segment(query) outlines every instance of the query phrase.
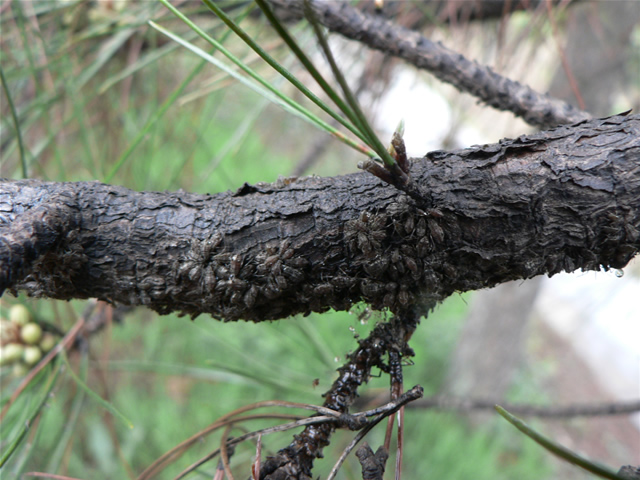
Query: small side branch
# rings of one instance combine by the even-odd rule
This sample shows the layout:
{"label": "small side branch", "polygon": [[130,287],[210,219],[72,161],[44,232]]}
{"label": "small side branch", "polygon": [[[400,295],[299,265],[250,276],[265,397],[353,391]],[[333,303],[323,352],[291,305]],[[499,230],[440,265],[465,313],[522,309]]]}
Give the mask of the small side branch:
{"label": "small side branch", "polygon": [[625,402],[618,402],[589,405],[545,406],[514,404],[505,404],[501,402],[489,400],[436,397],[430,397],[411,404],[410,408],[427,409],[434,408],[464,412],[469,412],[483,410],[494,410],[495,405],[499,403],[507,410],[513,414],[534,416],[544,418],[562,418],[596,416],[625,415],[640,412],[640,400]]}
{"label": "small side branch", "polygon": [[[377,16],[367,15],[347,2],[313,1],[314,12],[321,23],[332,31],[362,43],[369,47],[403,59],[418,68],[429,71],[441,80],[452,85],[462,92],[469,93],[489,105],[499,110],[510,111],[532,125],[544,128],[590,119],[590,115],[565,102],[537,92],[531,88],[502,76],[487,67],[470,60],[438,43],[433,42],[418,33],[397,25]],[[275,5],[296,12],[302,12],[302,0],[270,0]]]}
{"label": "small side branch", "polygon": [[[419,318],[417,314],[412,313],[405,315],[395,316],[391,322],[378,324],[367,338],[359,341],[359,346],[356,351],[349,355],[347,363],[338,369],[339,375],[329,391],[324,394],[325,398],[324,407],[343,413],[348,413],[349,408],[357,396],[357,389],[370,378],[372,368],[377,367],[384,371],[388,371],[388,366],[383,359],[391,351],[400,351],[407,355],[412,353],[406,342],[416,328]],[[325,423],[317,425],[309,425],[300,435],[296,435],[293,442],[287,447],[265,461],[260,478],[271,479],[287,478],[306,479],[310,478],[314,459],[322,456],[322,449],[329,444],[330,438],[336,428],[335,424]],[[411,389],[411,395],[421,395],[421,390]],[[391,414],[395,408],[386,414]]]}
{"label": "small side branch", "polygon": [[432,201],[431,197],[427,191],[419,186],[410,175],[411,162],[407,156],[406,148],[403,137],[404,129],[404,121],[401,121],[393,134],[391,142],[388,148],[388,152],[394,162],[388,163],[383,162],[379,163],[369,159],[358,163],[358,168],[368,172],[385,182],[406,193],[419,206],[427,210],[432,207]]}

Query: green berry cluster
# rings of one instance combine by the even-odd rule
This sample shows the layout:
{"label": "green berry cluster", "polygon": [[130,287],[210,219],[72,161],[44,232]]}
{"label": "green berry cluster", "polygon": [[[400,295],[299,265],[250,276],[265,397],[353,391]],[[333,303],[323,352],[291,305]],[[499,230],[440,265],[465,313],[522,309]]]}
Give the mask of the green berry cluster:
{"label": "green berry cluster", "polygon": [[24,305],[16,304],[9,309],[9,319],[0,318],[0,366],[13,365],[13,372],[15,376],[22,376],[28,372],[30,368],[39,362],[44,354],[50,350],[56,345],[57,339],[55,335],[49,332],[43,332],[42,327],[35,322],[30,312]]}

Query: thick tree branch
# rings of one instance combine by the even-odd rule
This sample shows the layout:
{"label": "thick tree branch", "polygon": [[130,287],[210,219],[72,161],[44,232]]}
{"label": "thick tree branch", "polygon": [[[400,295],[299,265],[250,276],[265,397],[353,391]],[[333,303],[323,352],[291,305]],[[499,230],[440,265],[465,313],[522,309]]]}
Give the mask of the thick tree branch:
{"label": "thick tree branch", "polygon": [[411,304],[426,309],[454,292],[479,289],[512,280],[579,269],[622,268],[640,249],[640,116],[620,115],[454,152],[432,152],[424,158],[412,160],[411,174],[431,208],[418,207],[401,192],[364,172],[331,178],[312,177],[272,184],[245,185],[236,191],[212,195],[142,192],[96,183],[55,183],[32,180],[0,182],[0,290],[25,291],[28,295],[64,299],[93,297],[125,305],[144,305],[163,314],[176,310],[193,316],[206,312],[224,320],[262,320],[283,318],[293,314],[346,309],[362,299],[375,307],[401,311]]}
{"label": "thick tree branch", "polygon": [[[487,67],[470,60],[438,43],[432,41],[416,32],[397,25],[378,16],[369,15],[351,6],[349,2],[313,1],[313,7],[318,21],[332,31],[354,40],[361,42],[369,47],[403,59],[418,68],[427,70],[441,80],[452,85],[462,92],[470,93],[487,104],[499,110],[510,111],[532,125],[547,128],[562,124],[572,123],[588,119],[590,115],[565,102],[537,92],[529,87],[502,76]],[[269,0],[274,6],[302,14],[303,0]]]}

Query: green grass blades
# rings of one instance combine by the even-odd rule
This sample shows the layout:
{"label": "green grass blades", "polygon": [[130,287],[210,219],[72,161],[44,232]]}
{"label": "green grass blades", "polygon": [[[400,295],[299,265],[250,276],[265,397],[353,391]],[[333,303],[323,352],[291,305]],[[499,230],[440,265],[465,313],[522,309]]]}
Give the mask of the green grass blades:
{"label": "green grass blades", "polygon": [[[367,142],[366,137],[362,135],[361,131],[348,122],[314,94],[286,68],[269,54],[242,29],[238,24],[228,17],[218,5],[210,0],[203,0],[206,5],[244,42],[274,69],[291,83],[303,94],[338,122],[348,129],[363,141]],[[315,68],[311,62],[304,54],[302,50],[275,17],[266,16],[275,20],[276,29],[283,39],[301,61],[310,74],[314,77],[332,100],[336,102],[342,112],[350,119],[348,108]],[[258,6],[266,13],[271,13],[268,7],[262,2],[257,2]]]}
{"label": "green grass blades", "polygon": [[[3,435],[3,440],[8,440],[12,437],[9,444],[0,456],[0,468],[4,467],[7,462],[16,451],[28,433],[32,424],[41,413],[46,404],[49,399],[51,393],[56,384],[60,370],[60,364],[58,364],[49,375],[49,377],[42,388],[42,394],[36,405],[21,424],[18,430],[15,434],[10,434],[9,438],[5,438],[6,432]],[[3,419],[3,424],[7,421]],[[5,428],[9,428],[5,423]]]}
{"label": "green grass blades", "polygon": [[81,379],[77,376],[69,362],[65,352],[62,350],[60,354],[68,370],[69,374],[73,380],[89,397],[93,399],[108,411],[115,417],[122,421],[128,427],[132,429],[134,426],[132,422],[113,405],[96,393]]}
{"label": "green grass blades", "polygon": [[28,178],[28,173],[26,156],[22,136],[21,127],[9,87],[2,67],[0,65],[0,78],[4,92],[8,102],[14,124],[19,150],[20,160],[23,178]]}

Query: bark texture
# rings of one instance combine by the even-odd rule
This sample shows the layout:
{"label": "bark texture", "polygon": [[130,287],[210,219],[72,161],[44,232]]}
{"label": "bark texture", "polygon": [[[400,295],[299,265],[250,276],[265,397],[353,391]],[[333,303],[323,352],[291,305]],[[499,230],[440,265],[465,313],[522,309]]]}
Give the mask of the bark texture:
{"label": "bark texture", "polygon": [[640,116],[619,115],[453,152],[436,151],[412,162],[411,175],[426,197],[420,206],[399,191],[365,172],[330,178],[311,177],[268,184],[245,185],[237,190],[213,195],[198,195],[182,192],[138,192],[99,183],[54,183],[32,180],[0,182],[0,289],[60,299],[93,297],[125,305],[144,305],[163,314],[175,311],[194,316],[207,312],[220,319],[261,321],[334,308],[343,311],[359,300],[397,312],[413,306],[427,309],[454,292],[479,289],[512,280],[579,269],[622,268],[640,249]]}
{"label": "bark texture", "polygon": [[[416,32],[379,17],[367,14],[345,2],[316,1],[312,3],[317,20],[330,30],[350,39],[355,40],[371,48],[402,59],[418,68],[429,71],[439,79],[456,87],[460,91],[470,93],[487,104],[499,110],[512,112],[532,125],[543,128],[590,119],[591,115],[563,101],[539,93],[527,86],[500,75],[488,67],[468,59],[438,42],[434,42]],[[303,8],[303,0],[269,0],[274,6],[302,14]]]}

